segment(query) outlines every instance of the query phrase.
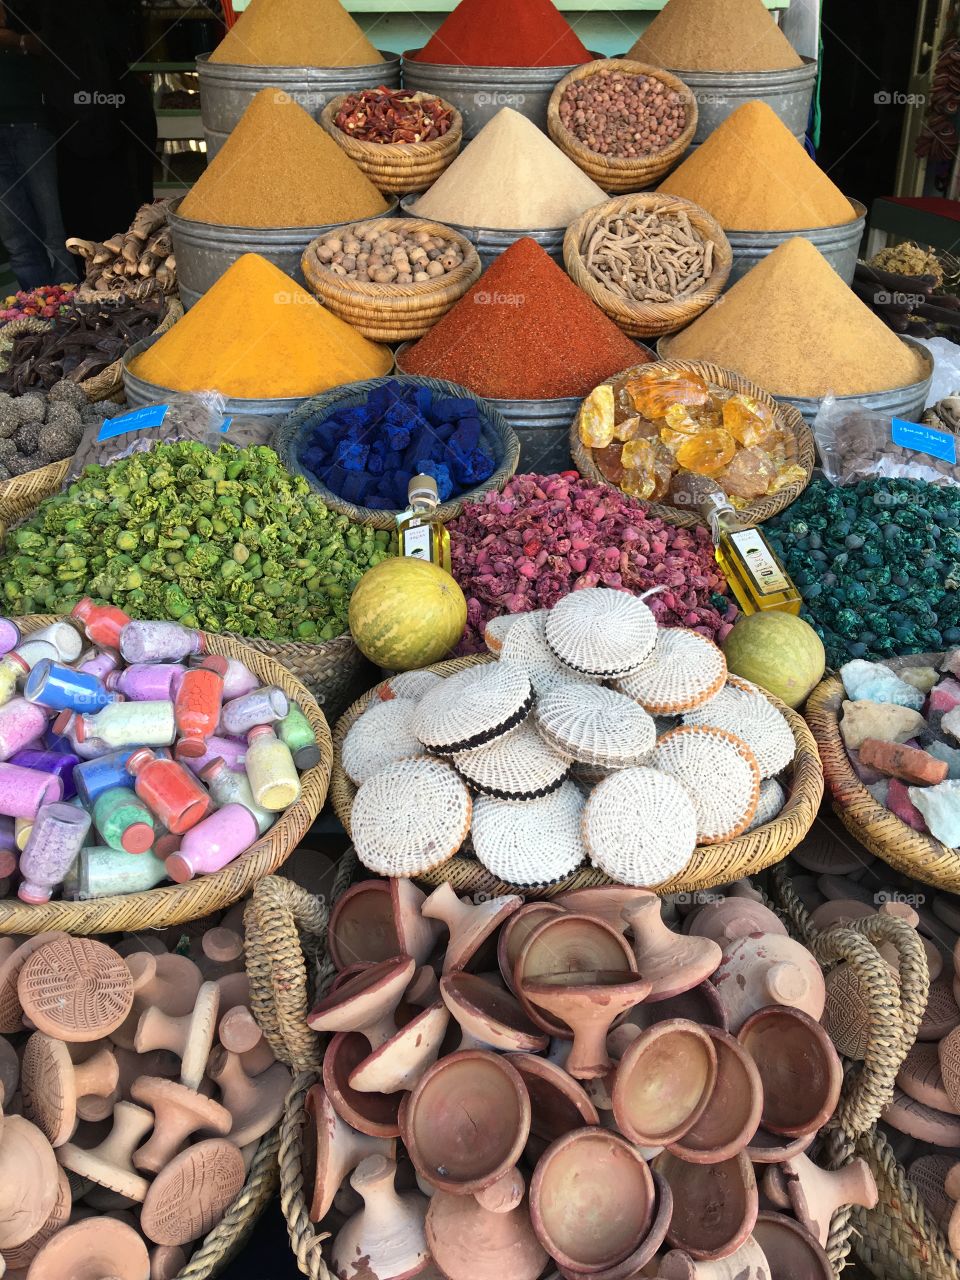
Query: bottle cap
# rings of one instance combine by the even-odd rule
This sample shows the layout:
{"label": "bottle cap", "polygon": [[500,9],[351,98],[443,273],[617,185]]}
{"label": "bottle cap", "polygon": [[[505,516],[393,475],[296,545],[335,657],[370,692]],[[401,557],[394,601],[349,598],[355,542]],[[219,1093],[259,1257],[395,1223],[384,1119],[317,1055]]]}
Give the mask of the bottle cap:
{"label": "bottle cap", "polygon": [[224,767],[226,767],[226,760],[221,756],[217,756],[206,764],[198,773],[199,778],[204,782],[208,782],[217,777]]}
{"label": "bottle cap", "polygon": [[51,890],[25,880],[21,884],[18,889],[18,897],[23,901],[32,904],[39,905],[48,902],[51,896]]}
{"label": "bottle cap", "polygon": [[184,883],[192,879],[194,874],[192,866],[182,854],[178,852],[168,857],[165,861],[165,868],[169,877],[176,883]]}
{"label": "bottle cap", "polygon": [[247,732],[247,739],[248,745],[258,737],[268,734],[275,736],[272,725],[255,725]]}
{"label": "bottle cap", "polygon": [[207,750],[206,742],[202,737],[184,737],[179,740],[175,748],[175,759],[197,759],[205,755]]}
{"label": "bottle cap", "polygon": [[89,597],[85,597],[76,604],[71,612],[70,617],[79,621],[85,623],[94,607],[94,601]]}
{"label": "bottle cap", "polygon": [[[74,712],[68,708],[59,713],[53,722],[52,729],[53,733],[59,736],[66,734],[74,717]],[[77,741],[83,741],[84,739],[78,735]],[[77,718],[78,728],[79,730],[80,718]]]}
{"label": "bottle cap", "polygon": [[408,484],[408,501],[412,502],[416,497],[428,497],[439,503],[439,498],[437,484],[434,477],[423,474],[417,474],[412,477]]}
{"label": "bottle cap", "polygon": [[203,669],[212,671],[224,678],[228,674],[229,668],[229,664],[227,659],[219,655],[205,656],[197,666]]}
{"label": "bottle cap", "polygon": [[125,766],[128,772],[136,776],[146,764],[156,759],[155,753],[149,747],[139,747],[128,758]]}
{"label": "bottle cap", "polygon": [[20,668],[23,673],[29,673],[31,669],[30,666],[22,656],[14,651],[10,651],[5,656],[7,660],[13,662],[16,666]]}
{"label": "bottle cap", "polygon": [[134,854],[145,853],[152,847],[155,836],[154,828],[146,822],[134,822],[125,829],[121,837],[121,845],[126,852]]}
{"label": "bottle cap", "polygon": [[155,856],[163,860],[168,859],[179,850],[181,842],[181,836],[170,832],[168,832],[155,840],[153,851]]}

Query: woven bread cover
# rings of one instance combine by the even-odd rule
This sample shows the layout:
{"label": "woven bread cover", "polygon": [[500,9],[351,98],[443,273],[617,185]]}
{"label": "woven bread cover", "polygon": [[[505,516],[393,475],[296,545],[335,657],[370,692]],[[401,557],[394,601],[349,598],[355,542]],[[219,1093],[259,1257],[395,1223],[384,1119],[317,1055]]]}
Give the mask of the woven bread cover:
{"label": "woven bread cover", "polygon": [[517,665],[527,673],[537,698],[544,695],[559,684],[570,683],[592,683],[597,678],[586,676],[564,665],[553,652],[547,642],[545,631],[546,609],[520,616],[510,629],[504,641],[500,654],[500,661]]}
{"label": "woven bread cover", "polygon": [[672,776],[647,767],[624,769],[612,774],[592,790],[585,807],[583,823],[584,837],[591,861],[613,880],[638,887],[652,887],[681,872],[695,850],[697,835],[697,818],[693,800],[682,783]]}
{"label": "woven bread cover", "polygon": [[556,750],[582,763],[609,768],[619,768],[643,763],[655,746],[656,732],[653,720],[639,705],[623,695],[600,685],[563,683],[559,685],[537,701],[535,717],[540,733]]}
{"label": "woven bread cover", "polygon": [[459,850],[469,831],[472,808],[470,793],[458,774],[444,762],[425,756],[392,763],[361,785],[354,800],[351,819],[354,847],[364,866],[380,875],[396,877],[412,876],[439,866]]}
{"label": "woven bread cover", "polygon": [[786,795],[780,783],[775,778],[768,778],[761,781],[757,810],[747,829],[751,831],[773,820],[782,810],[786,801]]}
{"label": "woven bread cover", "polygon": [[710,725],[731,732],[748,744],[755,756],[762,778],[769,778],[779,773],[792,762],[796,747],[792,732],[783,715],[764,695],[746,682],[730,681],[706,703],[684,714],[683,721],[689,725]]}
{"label": "woven bread cover", "polygon": [[624,592],[608,588],[586,588],[566,595],[550,610],[545,623],[546,637],[551,649],[564,664],[583,674],[604,678],[614,678],[627,675],[641,666],[653,650],[657,629],[653,613],[644,602]]}
{"label": "woven bread cover", "polygon": [[[528,615],[520,614],[503,614],[489,620],[484,629],[484,641],[488,650],[495,655],[500,653],[507,633],[517,621]],[[540,614],[545,614],[546,610],[533,611]]]}
{"label": "woven bread cover", "polygon": [[349,729],[341,749],[341,763],[348,777],[358,786],[387,765],[401,759],[424,754],[424,749],[412,729],[413,718],[417,703],[411,699],[398,697],[389,701],[373,701]]}
{"label": "woven bread cover", "polygon": [[418,702],[427,693],[441,683],[443,678],[436,673],[426,669],[403,672],[389,678],[381,687],[380,697],[384,700],[395,698],[403,698]]}
{"label": "woven bread cover", "polygon": [[560,788],[543,797],[522,803],[514,803],[493,797],[481,796],[475,802],[472,829],[473,848],[478,859],[492,874],[505,881],[520,886],[550,883],[571,874],[586,858],[581,826],[584,799],[578,787],[567,781]]}
{"label": "woven bread cover", "polygon": [[682,782],[692,797],[697,815],[697,844],[715,843],[733,838],[745,830],[755,814],[759,796],[760,777],[758,766],[751,750],[744,742],[732,734],[710,726],[682,726],[659,739],[650,760],[652,767],[671,774]]}
{"label": "woven bread cover", "polygon": [[452,754],[474,748],[496,739],[517,728],[529,712],[533,700],[530,680],[520,668],[498,662],[467,668],[445,679],[442,684],[425,695],[418,705],[414,725],[415,732],[425,747],[442,754]]}
{"label": "woven bread cover", "polygon": [[554,750],[540,734],[528,718],[512,733],[471,751],[455,754],[450,761],[471,787],[478,791],[507,800],[524,800],[544,795],[560,787],[570,770],[570,758]]}
{"label": "woven bread cover", "polygon": [[633,699],[652,714],[673,715],[684,712],[705,702],[722,688],[727,674],[726,660],[720,648],[706,637],[686,628],[659,628],[655,649],[643,667],[617,681],[616,689]]}

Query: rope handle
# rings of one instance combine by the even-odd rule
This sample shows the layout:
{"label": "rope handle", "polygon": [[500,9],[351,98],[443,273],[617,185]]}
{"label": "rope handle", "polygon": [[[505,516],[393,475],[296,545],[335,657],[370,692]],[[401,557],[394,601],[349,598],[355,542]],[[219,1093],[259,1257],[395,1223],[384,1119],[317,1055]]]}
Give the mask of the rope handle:
{"label": "rope handle", "polygon": [[279,1159],[281,1206],[287,1226],[289,1240],[300,1271],[311,1280],[333,1280],[323,1258],[321,1246],[331,1233],[320,1230],[309,1218],[307,1197],[304,1190],[303,1157],[304,1152],[303,1129],[308,1120],[305,1110],[306,1094],[319,1077],[314,1071],[302,1071],[296,1075],[287,1096],[279,1134]]}

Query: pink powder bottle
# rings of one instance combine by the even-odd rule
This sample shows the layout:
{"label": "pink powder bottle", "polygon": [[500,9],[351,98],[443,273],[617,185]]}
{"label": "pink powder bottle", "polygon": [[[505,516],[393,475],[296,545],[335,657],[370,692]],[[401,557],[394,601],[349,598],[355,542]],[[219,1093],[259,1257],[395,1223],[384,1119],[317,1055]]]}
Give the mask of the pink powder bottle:
{"label": "pink powder bottle", "polygon": [[179,851],[166,860],[166,871],[175,882],[182,883],[199,873],[210,873],[220,870],[251,846],[258,838],[257,822],[252,813],[241,804],[233,803],[220,808],[186,832],[182,839]]}
{"label": "pink powder bottle", "polygon": [[41,806],[62,800],[63,780],[56,775],[6,763],[0,763],[0,813],[15,818],[34,819]]}
{"label": "pink powder bottle", "polygon": [[50,712],[46,708],[29,702],[24,697],[15,697],[0,708],[0,761],[5,761],[32,742],[43,735],[46,730]]}

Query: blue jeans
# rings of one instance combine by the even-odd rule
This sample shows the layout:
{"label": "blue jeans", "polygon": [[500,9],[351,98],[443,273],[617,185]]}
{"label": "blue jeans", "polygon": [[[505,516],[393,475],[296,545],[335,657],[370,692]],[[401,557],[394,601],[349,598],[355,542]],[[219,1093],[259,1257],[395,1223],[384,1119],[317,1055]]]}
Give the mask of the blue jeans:
{"label": "blue jeans", "polygon": [[65,235],[59,207],[55,137],[42,125],[33,123],[0,124],[0,238],[9,255],[11,266],[20,288],[26,290],[42,285],[76,280],[75,264],[64,246]]}

